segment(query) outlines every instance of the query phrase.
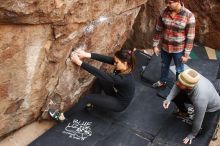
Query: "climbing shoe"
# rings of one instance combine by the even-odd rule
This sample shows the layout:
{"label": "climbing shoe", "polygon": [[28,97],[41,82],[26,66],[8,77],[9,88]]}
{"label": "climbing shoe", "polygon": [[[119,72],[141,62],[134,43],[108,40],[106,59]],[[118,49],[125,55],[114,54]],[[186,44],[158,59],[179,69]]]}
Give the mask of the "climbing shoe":
{"label": "climbing shoe", "polygon": [[93,110],[94,106],[92,104],[88,103],[88,105],[87,103],[85,109],[87,112],[91,112]]}
{"label": "climbing shoe", "polygon": [[58,111],[58,110],[49,109],[48,112],[51,117],[55,120],[62,122],[66,119],[65,118],[63,113]]}

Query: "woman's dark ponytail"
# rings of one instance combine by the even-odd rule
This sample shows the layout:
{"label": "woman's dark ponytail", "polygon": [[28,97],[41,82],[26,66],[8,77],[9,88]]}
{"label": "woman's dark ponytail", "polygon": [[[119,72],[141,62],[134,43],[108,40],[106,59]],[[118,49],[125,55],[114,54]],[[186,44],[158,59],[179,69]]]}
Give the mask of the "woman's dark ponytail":
{"label": "woman's dark ponytail", "polygon": [[123,62],[127,62],[129,67],[133,70],[134,68],[135,60],[134,53],[135,49],[122,49],[118,51],[115,53],[115,56]]}

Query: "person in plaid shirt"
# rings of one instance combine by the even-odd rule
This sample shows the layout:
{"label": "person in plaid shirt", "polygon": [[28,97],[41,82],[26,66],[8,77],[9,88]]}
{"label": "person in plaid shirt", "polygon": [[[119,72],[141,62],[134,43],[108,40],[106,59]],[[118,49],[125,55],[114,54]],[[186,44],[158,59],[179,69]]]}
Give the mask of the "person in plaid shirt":
{"label": "person in plaid shirt", "polygon": [[[183,5],[181,0],[165,0],[165,2],[167,6],[160,16],[158,20],[156,25],[155,32],[153,40],[153,47],[154,53],[158,56],[161,51],[162,66],[161,69],[161,74],[160,81],[157,82],[152,85],[155,88],[163,86],[165,86],[168,79],[168,76],[170,64],[172,59],[173,59],[176,67],[176,78],[183,70],[184,72],[184,63],[188,62],[189,55],[192,49],[195,35],[195,18],[192,12],[183,6]],[[159,49],[159,45],[160,47],[162,49]]]}

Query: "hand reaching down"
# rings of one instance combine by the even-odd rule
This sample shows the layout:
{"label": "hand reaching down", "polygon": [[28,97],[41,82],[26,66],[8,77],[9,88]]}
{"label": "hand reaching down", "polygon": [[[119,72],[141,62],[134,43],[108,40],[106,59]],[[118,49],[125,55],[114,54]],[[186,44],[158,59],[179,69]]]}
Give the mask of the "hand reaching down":
{"label": "hand reaching down", "polygon": [[187,143],[192,144],[192,140],[195,138],[192,136],[187,136],[184,140],[183,138],[183,143],[185,144],[189,144]]}
{"label": "hand reaching down", "polygon": [[170,101],[166,100],[163,102],[163,105],[164,109],[168,109],[170,104]]}

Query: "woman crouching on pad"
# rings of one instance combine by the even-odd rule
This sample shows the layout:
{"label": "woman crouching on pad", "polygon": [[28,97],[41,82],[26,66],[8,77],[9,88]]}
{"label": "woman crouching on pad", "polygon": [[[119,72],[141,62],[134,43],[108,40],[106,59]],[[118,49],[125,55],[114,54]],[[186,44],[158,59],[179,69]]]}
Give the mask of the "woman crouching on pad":
{"label": "woman crouching on pad", "polygon": [[[82,109],[86,107],[89,108],[93,106],[97,107],[105,111],[121,112],[126,109],[129,104],[134,96],[135,88],[135,80],[132,72],[134,61],[133,55],[133,51],[129,50],[123,50],[117,51],[113,57],[106,56],[94,53],[89,53],[82,50],[77,50],[71,53],[71,61],[85,70],[92,74],[97,78],[93,84],[92,93],[85,96],[76,103],[71,110],[66,113],[65,116],[69,116],[73,113]],[[110,64],[115,66],[113,73],[107,73],[101,70],[94,67],[87,63],[81,60],[85,58],[89,58],[105,63]],[[103,90],[105,94],[101,94]]]}

